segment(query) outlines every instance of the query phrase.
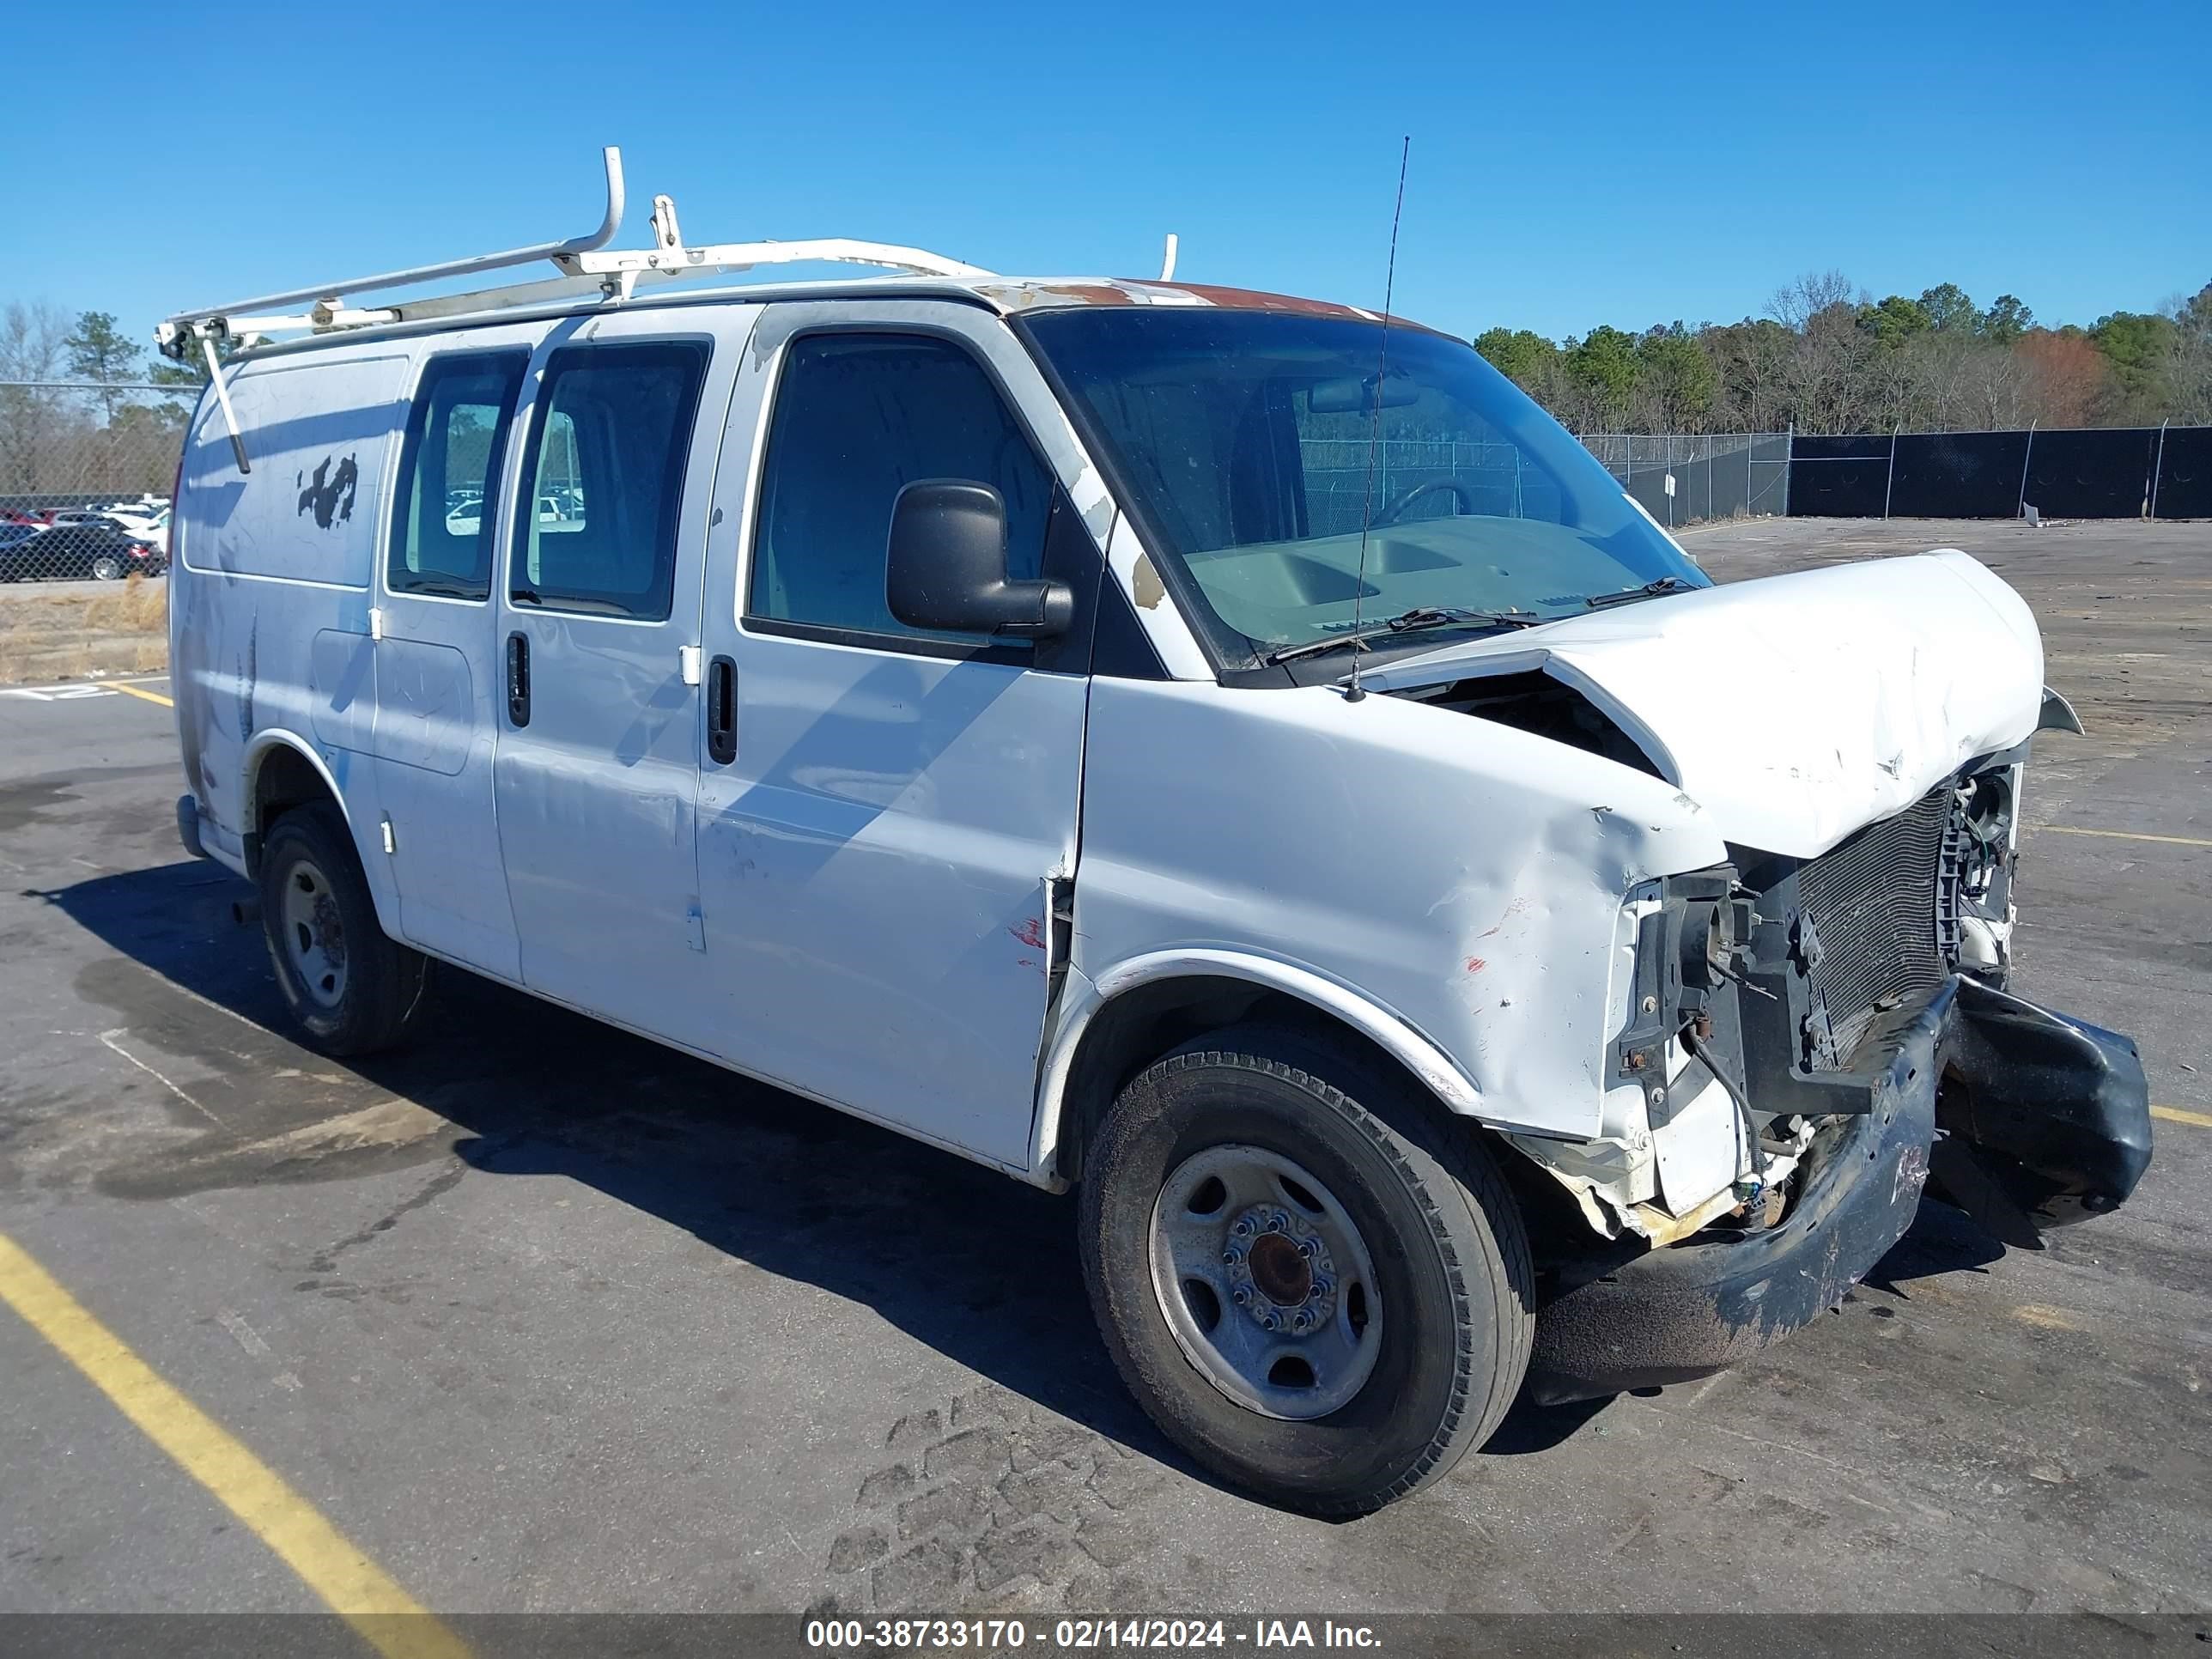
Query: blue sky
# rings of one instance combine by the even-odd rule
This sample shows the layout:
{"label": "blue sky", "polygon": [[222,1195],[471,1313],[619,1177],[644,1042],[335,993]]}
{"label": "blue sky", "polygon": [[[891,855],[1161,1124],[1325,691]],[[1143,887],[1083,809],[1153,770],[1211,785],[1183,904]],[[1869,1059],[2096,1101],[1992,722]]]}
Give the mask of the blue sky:
{"label": "blue sky", "polygon": [[167,310],[581,231],[598,216],[597,146],[623,146],[634,204],[623,240],[641,242],[652,193],[673,193],[690,240],[844,234],[921,244],[1010,273],[1153,274],[1164,232],[1182,236],[1181,276],[1379,304],[1400,135],[1413,138],[1398,269],[1400,312],[1468,335],[1498,323],[1562,337],[1595,325],[1740,319],[1801,270],[1837,268],[1878,295],[1954,280],[1982,303],[2009,289],[2051,323],[2148,307],[2212,280],[2212,5],[1956,4],[1894,8],[1431,4],[1301,6],[824,5],[570,4],[179,7],[118,3],[25,9],[9,25],[12,62],[37,70],[37,96],[13,109],[0,182],[0,296],[112,311],[139,337]]}

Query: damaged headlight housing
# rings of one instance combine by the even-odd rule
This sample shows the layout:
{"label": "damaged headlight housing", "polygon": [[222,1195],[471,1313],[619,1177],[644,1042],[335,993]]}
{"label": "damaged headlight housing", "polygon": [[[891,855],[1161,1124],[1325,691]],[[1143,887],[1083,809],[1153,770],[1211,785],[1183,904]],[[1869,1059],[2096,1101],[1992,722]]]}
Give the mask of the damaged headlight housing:
{"label": "damaged headlight housing", "polygon": [[1749,901],[1740,897],[1735,867],[1723,865],[1640,884],[1627,896],[1617,921],[1613,970],[1609,978],[1607,1093],[1631,1087],[1642,1092],[1651,1124],[1665,1121],[1672,1063],[1669,1044],[1690,1022],[1714,1018],[1716,993],[1741,976],[1733,964],[1752,914]]}

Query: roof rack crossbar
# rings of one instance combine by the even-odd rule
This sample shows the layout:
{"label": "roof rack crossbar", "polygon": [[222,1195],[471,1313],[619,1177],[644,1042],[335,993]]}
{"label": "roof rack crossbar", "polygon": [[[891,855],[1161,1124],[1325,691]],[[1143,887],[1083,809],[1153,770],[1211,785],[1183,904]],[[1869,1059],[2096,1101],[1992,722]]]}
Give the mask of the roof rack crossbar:
{"label": "roof rack crossbar", "polygon": [[173,325],[215,321],[240,313],[273,310],[289,305],[332,299],[341,295],[416,284],[588,253],[605,246],[619,230],[625,208],[625,188],[619,148],[608,145],[603,151],[607,196],[605,210],[599,228],[585,235],[442,263],[317,285],[177,314],[167,320]]}
{"label": "roof rack crossbar", "polygon": [[[862,264],[907,273],[960,278],[986,278],[994,273],[925,249],[842,238],[684,246],[678,230],[674,205],[666,196],[655,198],[653,247],[604,252],[619,228],[625,202],[620,149],[611,146],[604,150],[608,197],[603,223],[588,235],[465,259],[310,287],[173,316],[157,326],[156,337],[165,353],[180,358],[192,354],[193,342],[219,336],[240,341],[281,331],[318,331],[428,319],[594,297],[617,303],[629,298],[636,283],[746,270],[760,265],[811,262]],[[338,297],[422,283],[548,260],[564,274],[557,278],[377,305],[341,307]],[[280,308],[310,301],[305,314],[282,314]]]}

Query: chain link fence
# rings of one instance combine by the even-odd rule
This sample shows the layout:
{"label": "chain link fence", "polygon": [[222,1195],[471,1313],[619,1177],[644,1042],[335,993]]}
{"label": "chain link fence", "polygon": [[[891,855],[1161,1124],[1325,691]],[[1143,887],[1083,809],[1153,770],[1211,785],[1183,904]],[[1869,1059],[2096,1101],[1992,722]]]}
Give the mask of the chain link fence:
{"label": "chain link fence", "polygon": [[[1670,528],[1717,519],[1787,513],[1791,441],[1788,433],[1698,435],[1605,434],[1583,435],[1581,441],[1656,520]],[[1556,486],[1526,468],[1519,448],[1504,442],[1390,440],[1376,443],[1371,501],[1377,511],[1425,484],[1449,489],[1461,512],[1547,517],[1546,501],[1556,500]],[[1302,443],[1309,530],[1316,536],[1358,530],[1369,503],[1368,444],[1363,441],[1310,439]]]}
{"label": "chain link fence", "polygon": [[167,665],[166,599],[171,490],[183,433],[199,392],[198,385],[0,380],[0,684],[46,681],[160,669]]}
{"label": "chain link fence", "polygon": [[1689,434],[1583,434],[1581,441],[1656,520],[1671,528],[1715,520],[1788,514],[1792,441],[1788,433]]}
{"label": "chain link fence", "polygon": [[113,581],[163,574],[167,561],[169,493],[185,425],[199,391],[197,385],[0,381],[0,582]]}

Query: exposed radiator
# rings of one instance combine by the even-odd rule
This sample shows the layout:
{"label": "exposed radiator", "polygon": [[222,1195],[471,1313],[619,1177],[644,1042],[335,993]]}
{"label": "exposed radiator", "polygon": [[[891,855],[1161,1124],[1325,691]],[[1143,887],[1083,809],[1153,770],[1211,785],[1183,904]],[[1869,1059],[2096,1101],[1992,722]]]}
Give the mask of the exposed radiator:
{"label": "exposed radiator", "polygon": [[1800,903],[1814,925],[1821,950],[1811,979],[1833,1030],[1838,1058],[1849,1056],[1865,1029],[1881,1012],[1931,996],[1948,975],[1955,950],[1956,880],[1945,878],[1955,860],[1944,858],[1954,792],[1948,781],[1900,814],[1863,828],[1799,872]]}

